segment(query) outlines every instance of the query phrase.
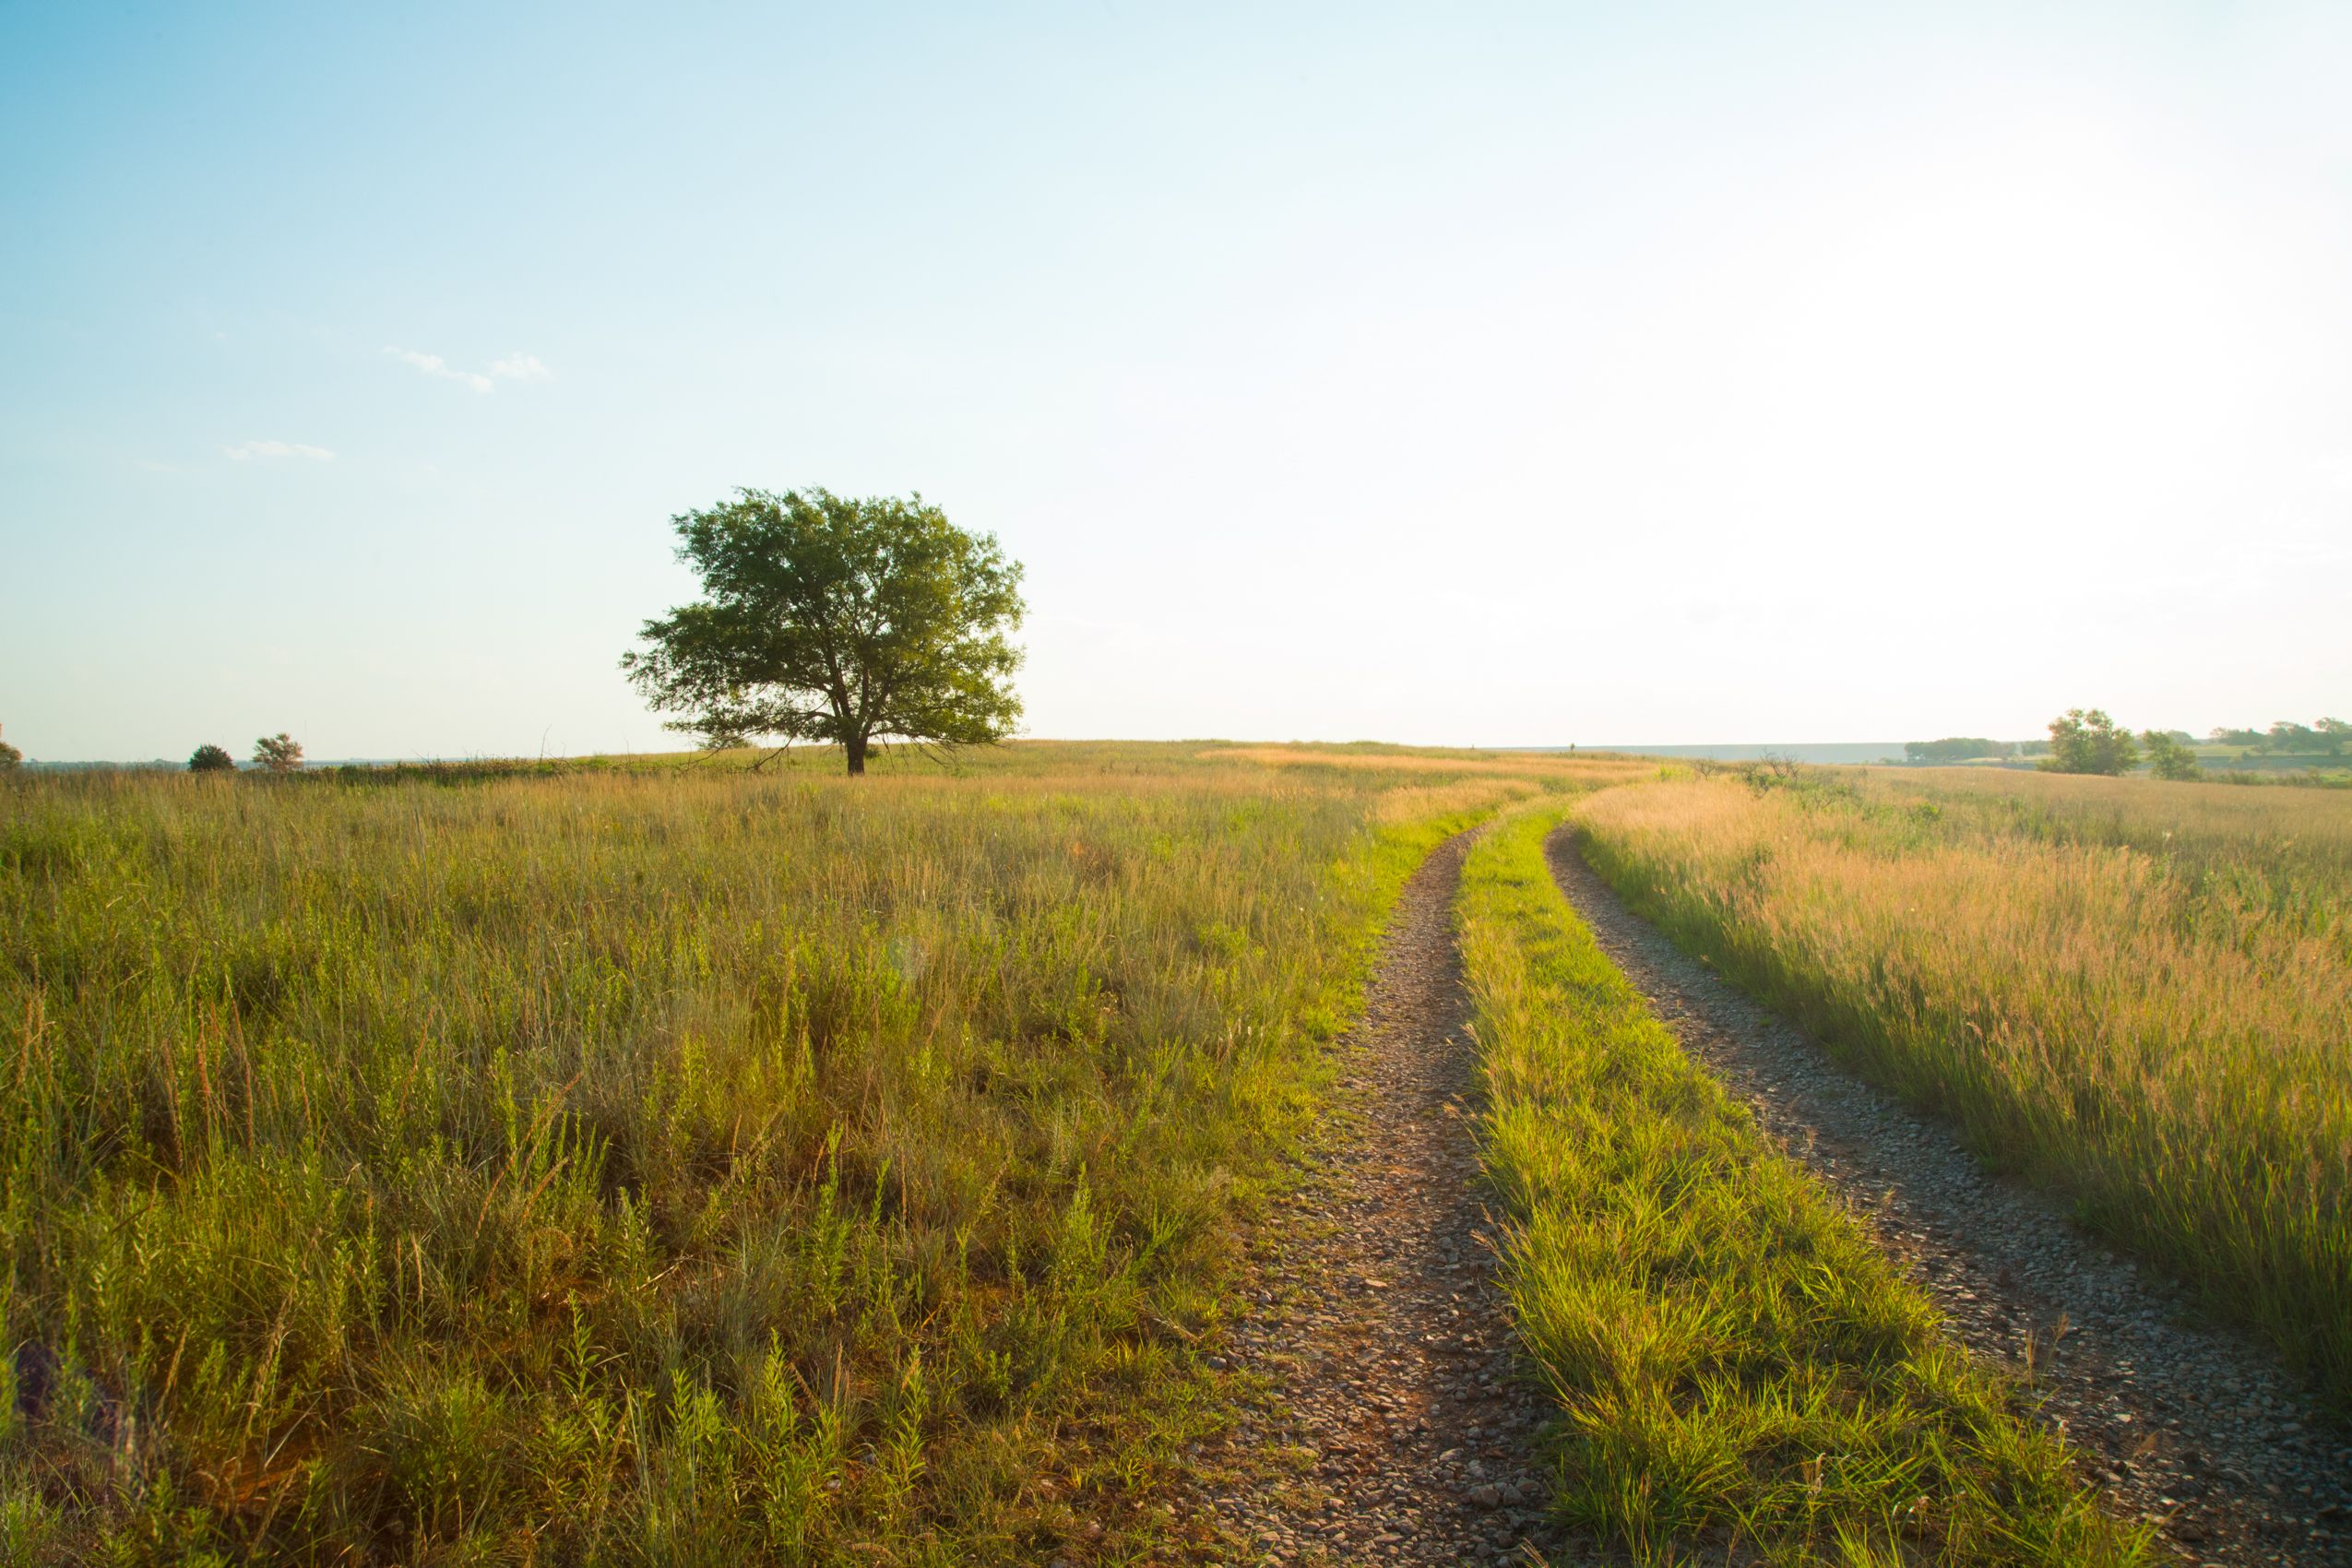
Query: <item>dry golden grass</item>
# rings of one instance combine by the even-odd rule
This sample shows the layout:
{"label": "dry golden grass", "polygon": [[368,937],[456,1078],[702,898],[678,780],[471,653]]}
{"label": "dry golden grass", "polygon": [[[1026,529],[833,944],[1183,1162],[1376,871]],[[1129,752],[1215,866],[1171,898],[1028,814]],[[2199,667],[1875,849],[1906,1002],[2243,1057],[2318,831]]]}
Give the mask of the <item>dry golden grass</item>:
{"label": "dry golden grass", "polygon": [[1407,822],[1421,815],[1453,815],[1462,814],[1482,814],[1506,802],[1536,794],[1538,787],[1528,780],[1479,778],[1445,784],[1396,789],[1384,794],[1375,812],[1379,821]]}
{"label": "dry golden grass", "polygon": [[1330,769],[1376,773],[1421,774],[1430,773],[1572,782],[1580,786],[1652,778],[1659,772],[1657,763],[1609,755],[1586,755],[1557,753],[1411,752],[1363,743],[1344,746],[1301,743],[1214,748],[1199,752],[1200,760],[1252,763],[1270,767]]}
{"label": "dry golden grass", "polygon": [[2215,1304],[2256,1322],[2340,1400],[2352,1393],[2352,800],[2337,794],[1948,771],[1934,777],[1810,778],[1780,789],[1720,778],[1653,783],[1598,794],[1578,814],[1595,864],[1640,908],[1906,1094],[1955,1115],[1982,1148],[2073,1195],[2087,1217],[2198,1282]]}

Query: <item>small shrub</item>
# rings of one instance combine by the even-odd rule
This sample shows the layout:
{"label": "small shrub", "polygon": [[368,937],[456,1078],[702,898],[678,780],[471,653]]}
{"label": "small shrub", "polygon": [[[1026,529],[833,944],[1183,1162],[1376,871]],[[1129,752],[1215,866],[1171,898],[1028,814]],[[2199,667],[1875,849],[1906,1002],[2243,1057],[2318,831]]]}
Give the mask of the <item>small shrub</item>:
{"label": "small shrub", "polygon": [[303,766],[303,747],[281,731],[278,735],[259,738],[256,742],[253,761],[256,766],[273,774],[286,774],[299,771]]}
{"label": "small shrub", "polygon": [[235,765],[232,757],[223,747],[208,743],[198,746],[190,757],[187,766],[189,771],[198,773],[231,771],[234,769]]}

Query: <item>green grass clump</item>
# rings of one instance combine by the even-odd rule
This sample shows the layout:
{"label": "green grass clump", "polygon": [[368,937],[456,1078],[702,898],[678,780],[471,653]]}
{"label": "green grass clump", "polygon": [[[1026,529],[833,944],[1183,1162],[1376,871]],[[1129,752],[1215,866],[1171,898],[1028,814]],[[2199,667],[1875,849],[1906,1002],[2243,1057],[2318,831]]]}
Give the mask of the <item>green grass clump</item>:
{"label": "green grass clump", "polygon": [[1203,761],[1194,747],[1016,748],[951,776],[919,760],[866,780],[692,765],[442,780],[393,774],[344,788],[144,774],[43,779],[0,792],[0,1553],[9,1560],[962,1563],[1133,1554],[1152,1536],[1123,1497],[1217,1413],[1191,1345],[1224,1311],[1241,1224],[1310,1116],[1386,904],[1425,849],[1497,798],[1492,780]]}
{"label": "green grass clump", "polygon": [[2339,1410],[2352,1409],[2352,801],[2332,793],[1955,770],[1921,775],[1810,774],[1764,789],[1726,779],[1653,782],[1597,795],[1578,813],[1591,862],[1639,910],[1879,1083],[1956,1122],[1979,1152],[2073,1200],[2082,1217],[2196,1286],[2213,1308],[2260,1328]]}
{"label": "green grass clump", "polygon": [[2071,1476],[2061,1446],[2009,1407],[2010,1392],[1955,1349],[1926,1299],[1897,1277],[1864,1234],[1693,1064],[1603,953],[1551,880],[1542,848],[1562,808],[1523,809],[1472,849],[1458,906],[1465,961],[1490,1097],[1483,1157],[1507,1210],[1506,1283],[1526,1347],[1559,1400],[1557,1509],[1649,1564],[1716,1560],[1736,1549],[1777,1563],[2122,1564],[2144,1561],[2141,1538],[2107,1519]]}

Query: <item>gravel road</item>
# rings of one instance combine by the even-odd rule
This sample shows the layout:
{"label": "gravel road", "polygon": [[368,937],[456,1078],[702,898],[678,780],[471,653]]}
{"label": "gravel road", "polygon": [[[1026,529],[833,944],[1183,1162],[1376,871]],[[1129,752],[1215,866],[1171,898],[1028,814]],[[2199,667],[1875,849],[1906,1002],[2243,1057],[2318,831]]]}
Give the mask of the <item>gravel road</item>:
{"label": "gravel road", "polygon": [[1228,1330],[1228,1354],[1265,1390],[1222,1460],[1231,1479],[1200,1499],[1215,1514],[1223,1561],[1235,1562],[1451,1564],[1558,1560],[1565,1546],[1541,1511],[1549,1489],[1532,1466],[1543,1405],[1519,1374],[1515,1337],[1495,1279],[1470,1119],[1476,1082],[1451,907],[1469,835],[1439,848],[1408,883],[1384,938],[1361,1023],[1348,1047],[1336,1122],[1316,1169],[1271,1228],[1279,1239],[1253,1291],[1253,1313]]}
{"label": "gravel road", "polygon": [[1978,1356],[2022,1372],[2030,1355],[2039,1413],[2081,1447],[2086,1475],[2121,1515],[2146,1520],[2182,1561],[2222,1564],[2352,1562],[2352,1435],[2318,1419],[2303,1391],[2258,1344],[2192,1321],[2180,1294],[2071,1222],[2054,1204],[2015,1183],[1986,1176],[1944,1124],[1921,1118],[1833,1064],[1818,1044],[1747,999],[1630,911],[1582,859],[1565,829],[1548,844],[1554,876],[1608,952],[1697,1059],[1756,1111],[1764,1125],[1839,1195],[1950,1318],[1953,1330]]}

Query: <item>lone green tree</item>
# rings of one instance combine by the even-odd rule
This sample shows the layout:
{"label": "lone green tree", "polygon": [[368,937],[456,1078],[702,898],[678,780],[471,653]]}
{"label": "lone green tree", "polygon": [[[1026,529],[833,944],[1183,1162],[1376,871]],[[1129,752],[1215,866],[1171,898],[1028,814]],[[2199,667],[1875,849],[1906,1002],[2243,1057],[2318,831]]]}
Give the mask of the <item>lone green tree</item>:
{"label": "lone green tree", "polygon": [[189,759],[187,766],[189,771],[197,773],[233,770],[235,764],[230,753],[224,748],[215,744],[207,743],[196,748]]}
{"label": "lone green tree", "polygon": [[2160,778],[2177,781],[2192,781],[2202,777],[2196,753],[2175,733],[2150,730],[2143,732],[2141,739],[2153,772]]}
{"label": "lone green tree", "polygon": [[2118,776],[2132,771],[2139,764],[2139,749],[2129,730],[2119,729],[2104,710],[2075,708],[2049,723],[2049,753],[2037,766],[2043,770],[2064,773]]}
{"label": "lone green tree", "polygon": [[992,536],[961,530],[920,496],[853,499],[810,488],[778,493],[747,489],[715,506],[673,517],[680,560],[696,570],[707,597],[643,624],[645,648],[624,654],[620,666],[655,709],[681,714],[669,727],[713,740],[771,737],[839,744],[850,776],[862,775],[873,741],[885,737],[956,745],[992,742],[1012,734],[1022,708],[1011,683],[1023,656],[1010,639],[1024,614],[1020,564],[1007,559]]}
{"label": "lone green tree", "polygon": [[255,766],[271,774],[290,774],[301,770],[303,766],[303,754],[302,745],[283,731],[257,739],[253,758]]}

